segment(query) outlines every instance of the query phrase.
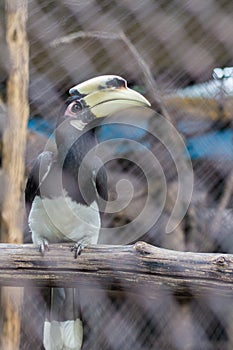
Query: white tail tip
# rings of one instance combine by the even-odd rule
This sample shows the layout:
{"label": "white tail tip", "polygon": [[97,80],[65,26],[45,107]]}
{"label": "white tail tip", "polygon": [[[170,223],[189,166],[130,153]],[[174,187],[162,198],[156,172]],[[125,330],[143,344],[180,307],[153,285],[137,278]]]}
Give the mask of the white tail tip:
{"label": "white tail tip", "polygon": [[80,350],[82,345],[83,337],[83,327],[82,322],[79,318],[75,320],[71,320],[62,322],[54,321],[50,322],[46,320],[44,324],[44,335],[43,344],[46,350]]}

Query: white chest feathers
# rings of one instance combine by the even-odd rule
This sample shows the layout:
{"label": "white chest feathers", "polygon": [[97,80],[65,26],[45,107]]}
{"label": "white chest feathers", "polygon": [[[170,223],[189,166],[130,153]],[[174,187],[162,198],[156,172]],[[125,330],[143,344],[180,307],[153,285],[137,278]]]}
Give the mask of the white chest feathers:
{"label": "white chest feathers", "polygon": [[41,199],[39,196],[36,196],[33,202],[29,216],[29,226],[32,233],[32,239],[34,243],[39,244],[44,239],[52,243],[59,242],[72,241],[85,244],[97,244],[99,233],[101,225],[99,212],[97,203],[95,201],[89,206],[82,205],[77,203],[67,196],[59,197],[50,199],[46,198]]}

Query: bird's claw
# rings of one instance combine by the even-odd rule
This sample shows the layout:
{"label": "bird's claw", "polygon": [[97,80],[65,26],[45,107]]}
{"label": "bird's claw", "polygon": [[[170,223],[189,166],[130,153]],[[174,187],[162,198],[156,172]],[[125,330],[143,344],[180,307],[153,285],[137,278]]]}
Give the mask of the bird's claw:
{"label": "bird's claw", "polygon": [[47,240],[44,239],[40,242],[39,247],[39,251],[43,257],[45,255],[45,251],[49,251],[49,245]]}
{"label": "bird's claw", "polygon": [[77,259],[78,255],[80,255],[84,247],[85,246],[81,243],[75,243],[73,247],[71,248],[71,252],[74,252],[74,258]]}

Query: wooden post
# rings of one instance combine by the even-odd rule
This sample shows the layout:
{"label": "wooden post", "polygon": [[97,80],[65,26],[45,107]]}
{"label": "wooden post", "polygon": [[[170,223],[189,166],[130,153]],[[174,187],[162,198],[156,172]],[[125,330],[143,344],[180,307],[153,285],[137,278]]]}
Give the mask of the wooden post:
{"label": "wooden post", "polygon": [[5,177],[5,194],[2,213],[2,231],[1,238],[2,242],[18,243],[22,242],[22,233],[21,229],[22,215],[22,192],[24,181],[24,160],[27,124],[29,111],[28,102],[28,57],[29,53],[26,32],[27,0],[6,0],[6,37],[9,53],[9,71],[7,87],[7,122],[3,137],[3,170]]}
{"label": "wooden post", "polygon": [[[3,137],[3,158],[2,162],[3,166],[4,181],[4,198],[2,207],[1,230],[1,242],[22,243],[23,239],[22,230],[23,216],[22,193],[24,185],[24,156],[25,152],[27,123],[29,113],[28,98],[29,62],[29,52],[26,27],[27,17],[27,0],[6,0],[6,40],[8,48],[9,60],[8,80],[7,85],[7,119],[6,126]],[[1,315],[3,323],[1,338],[1,348],[6,350],[19,349],[20,331],[20,310],[22,289],[8,288],[3,288],[1,296]]]}

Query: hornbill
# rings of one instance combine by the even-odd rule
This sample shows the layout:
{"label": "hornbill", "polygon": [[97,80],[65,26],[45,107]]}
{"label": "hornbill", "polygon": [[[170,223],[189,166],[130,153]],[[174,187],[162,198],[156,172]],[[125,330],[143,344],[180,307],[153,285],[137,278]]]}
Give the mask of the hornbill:
{"label": "hornbill", "polygon": [[[33,243],[37,244],[42,254],[48,249],[49,243],[62,242],[74,242],[77,255],[84,245],[97,243],[101,226],[100,203],[101,196],[106,202],[108,197],[108,191],[106,171],[99,158],[93,153],[87,154],[97,145],[96,130],[100,124],[96,118],[103,118],[114,112],[122,111],[129,107],[142,106],[150,106],[149,102],[140,94],[128,88],[125,80],[119,76],[107,75],[93,78],[69,89],[70,96],[66,102],[63,111],[58,119],[55,135],[57,150],[56,154],[46,150],[38,156],[28,178],[25,192],[26,206],[28,210],[28,221]],[[49,314],[44,324],[44,337],[43,342],[45,349],[80,349],[82,342],[82,324],[79,311],[77,289],[69,288],[52,288]]]}

